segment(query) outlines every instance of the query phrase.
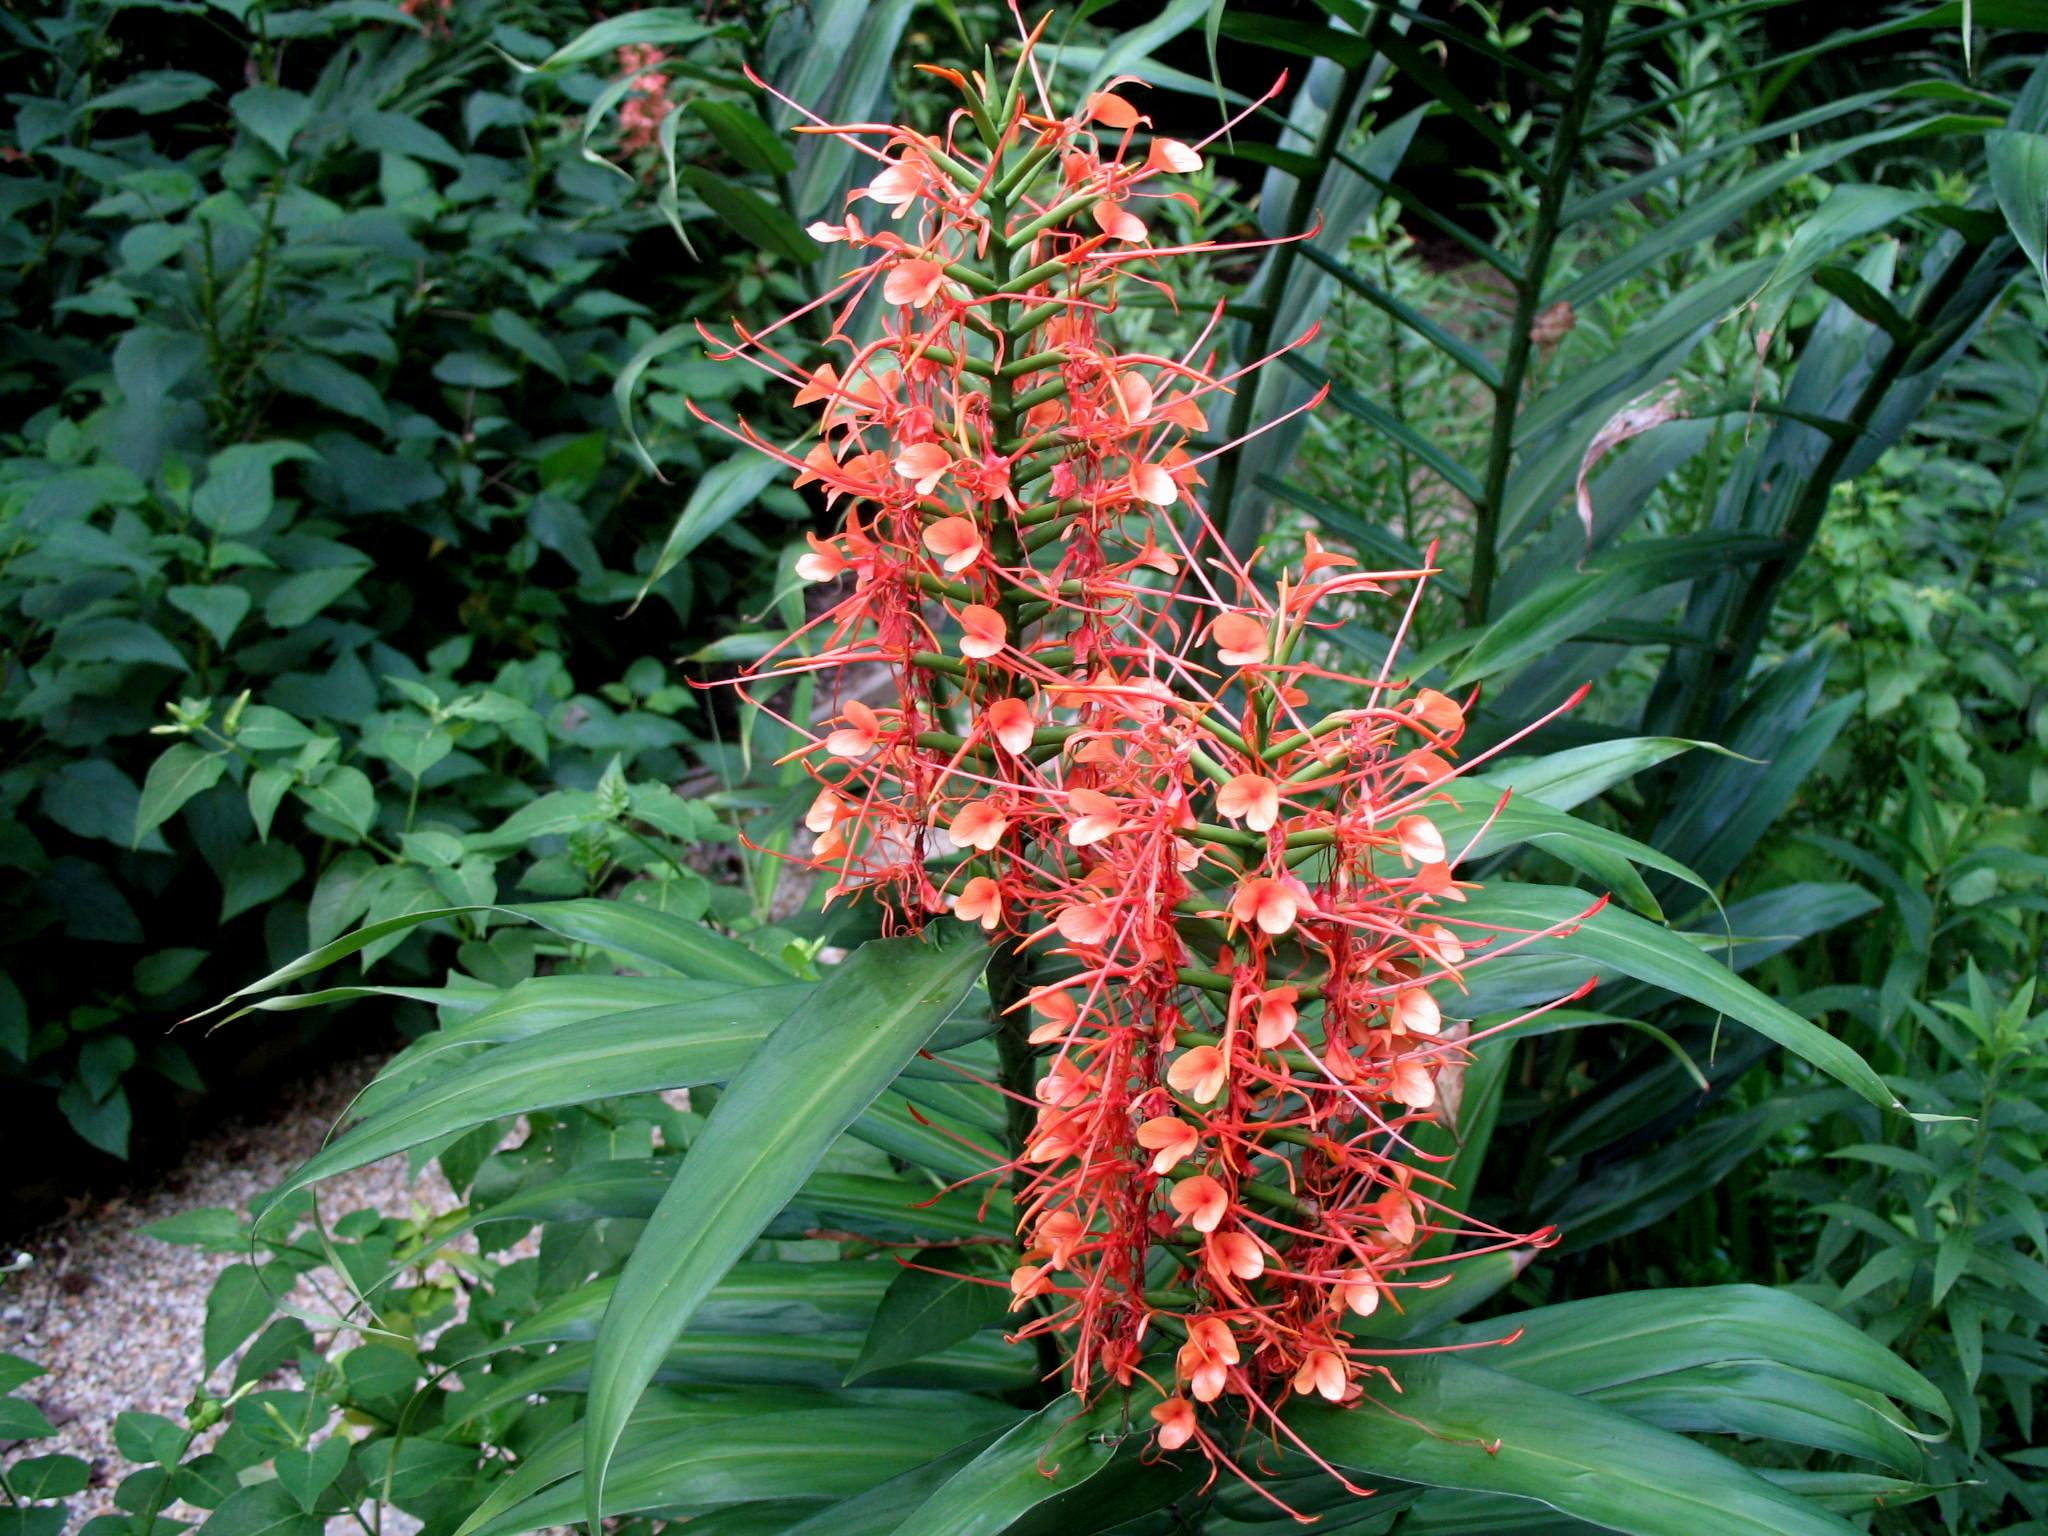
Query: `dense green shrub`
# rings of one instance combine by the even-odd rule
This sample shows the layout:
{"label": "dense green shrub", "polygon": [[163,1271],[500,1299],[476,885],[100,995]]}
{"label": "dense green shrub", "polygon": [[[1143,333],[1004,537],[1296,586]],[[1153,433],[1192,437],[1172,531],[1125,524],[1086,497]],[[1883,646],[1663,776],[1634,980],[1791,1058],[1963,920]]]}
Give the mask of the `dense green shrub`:
{"label": "dense green shrub", "polygon": [[[697,200],[647,195],[663,152],[619,149],[607,46],[551,61],[546,37],[581,25],[574,9],[462,7],[428,26],[375,6],[204,13],[205,48],[187,47],[177,7],[84,3],[38,22],[10,22],[11,162],[0,176],[0,315],[11,365],[0,379],[11,419],[0,469],[0,612],[5,614],[0,869],[0,1073],[56,1094],[73,1128],[101,1149],[126,1150],[132,1082],[202,1087],[184,1037],[163,1027],[219,983],[367,916],[602,886],[613,855],[602,828],[633,822],[686,846],[711,835],[713,817],[660,789],[682,777],[705,716],[669,664],[684,637],[755,590],[800,501],[752,482],[651,564],[685,492],[721,454],[681,424],[680,389],[714,410],[745,381],[661,362],[640,417],[649,443],[627,442],[612,387],[677,319],[758,298],[768,259]],[[750,36],[693,22],[665,28],[677,66],[712,84],[667,119],[663,141],[709,197],[760,199],[751,142],[767,132],[730,90]],[[661,860],[701,911],[704,882],[648,839],[617,835],[627,861]],[[535,835],[555,839],[538,867],[503,867]],[[709,537],[718,559],[681,558]]]}

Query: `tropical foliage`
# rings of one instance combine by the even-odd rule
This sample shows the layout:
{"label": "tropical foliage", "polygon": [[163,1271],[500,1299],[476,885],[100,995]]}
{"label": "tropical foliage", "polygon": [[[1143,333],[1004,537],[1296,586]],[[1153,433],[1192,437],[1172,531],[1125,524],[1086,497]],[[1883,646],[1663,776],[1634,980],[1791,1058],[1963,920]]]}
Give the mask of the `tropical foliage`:
{"label": "tropical foliage", "polygon": [[[403,1510],[441,1536],[613,1522],[708,1532],[1333,1532],[2030,1532],[2048,1520],[2037,1420],[2048,1308],[2041,876],[2048,871],[2047,485],[2048,71],[2029,6],[1902,5],[1849,19],[1782,4],[1405,5],[1060,7],[1035,42],[998,7],[895,4],[588,16],[423,4],[249,10],[246,78],[163,67],[161,6],[98,5],[9,32],[20,59],[8,299],[23,409],[6,476],[10,866],[22,927],[0,1054],[102,1147],[121,1143],[131,1086],[196,1079],[160,1018],[204,1006],[216,1042],[328,1016],[410,1035],[330,1145],[252,1212],[189,1211],[156,1235],[233,1257],[208,1304],[204,1387],[185,1421],[125,1415],[126,1475],[97,1536],[199,1522],[218,1536]],[[323,1180],[396,1153],[438,1165],[460,1203],[399,1218],[322,1207]],[[77,1470],[51,1456],[8,1467],[19,1522],[55,1532]]]}

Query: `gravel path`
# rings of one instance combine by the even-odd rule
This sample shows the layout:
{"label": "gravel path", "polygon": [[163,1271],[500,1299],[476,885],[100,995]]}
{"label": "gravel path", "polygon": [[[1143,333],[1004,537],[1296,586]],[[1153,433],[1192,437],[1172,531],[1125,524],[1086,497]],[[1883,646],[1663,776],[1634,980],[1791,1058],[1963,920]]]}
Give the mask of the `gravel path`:
{"label": "gravel path", "polygon": [[[0,1349],[32,1359],[50,1370],[26,1388],[58,1428],[57,1437],[21,1447],[21,1454],[65,1453],[85,1458],[93,1466],[93,1486],[71,1503],[74,1521],[112,1511],[112,1491],[130,1470],[113,1445],[114,1415],[129,1408],[181,1419],[201,1365],[205,1301],[214,1279],[234,1258],[156,1242],[141,1233],[142,1226],[193,1208],[226,1206],[241,1210],[317,1149],[323,1137],[381,1065],[383,1058],[365,1058],[329,1069],[281,1097],[281,1106],[267,1116],[233,1120],[195,1141],[183,1159],[155,1184],[93,1205],[15,1245],[30,1262],[25,1271],[0,1278]],[[401,1155],[333,1179],[323,1187],[322,1208],[337,1214],[371,1206],[388,1215],[405,1215],[414,1200],[442,1210],[456,1202],[436,1167],[414,1185]],[[232,1376],[232,1360],[218,1372],[220,1386]]]}

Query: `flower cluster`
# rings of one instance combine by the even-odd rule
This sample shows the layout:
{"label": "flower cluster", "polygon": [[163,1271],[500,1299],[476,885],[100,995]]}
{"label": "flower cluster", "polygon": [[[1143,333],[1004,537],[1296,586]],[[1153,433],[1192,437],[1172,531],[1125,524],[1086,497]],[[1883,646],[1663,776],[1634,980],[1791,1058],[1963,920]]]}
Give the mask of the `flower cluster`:
{"label": "flower cluster", "polygon": [[849,270],[812,308],[831,308],[832,361],[799,364],[775,340],[789,321],[715,345],[776,374],[818,421],[815,445],[798,455],[736,427],[842,515],[798,565],[837,600],[743,682],[758,700],[808,670],[842,685],[823,730],[792,721],[818,788],[807,822],[830,893],[876,896],[899,927],[939,920],[978,925],[1001,949],[991,989],[1029,1069],[1005,1084],[1020,1133],[1002,1170],[1016,1194],[1021,1260],[1010,1280],[1021,1336],[1050,1340],[1075,1392],[1151,1382],[1158,1444],[1235,1466],[1206,1405],[1235,1401],[1247,1421],[1287,1437],[1279,1407],[1293,1394],[1352,1402],[1386,1372],[1349,1325],[1441,1279],[1450,1235],[1476,1249],[1532,1242],[1461,1218],[1411,1132],[1433,1116],[1473,1042],[1440,1011],[1468,967],[1532,937],[1459,920],[1466,890],[1443,834],[1470,703],[1379,675],[1352,679],[1320,666],[1321,634],[1365,599],[1405,590],[1409,617],[1428,569],[1370,573],[1313,538],[1269,580],[1233,555],[1199,508],[1212,412],[1263,361],[1219,371],[1207,327],[1178,355],[1129,349],[1117,339],[1125,286],[1165,295],[1162,260],[1221,247],[1159,239],[1175,179],[1201,169],[1204,146],[1155,136],[1118,81],[1063,115],[1047,100],[1028,44],[1009,87],[941,70],[965,98],[944,134],[812,120],[806,131],[844,135],[874,162],[838,223],[814,224],[813,237],[849,251]]}
{"label": "flower cluster", "polygon": [[676,107],[669,94],[669,80],[663,70],[669,56],[662,48],[650,45],[627,45],[617,49],[617,66],[621,77],[631,81],[620,109],[621,147],[629,156],[654,147],[657,143],[662,123]]}

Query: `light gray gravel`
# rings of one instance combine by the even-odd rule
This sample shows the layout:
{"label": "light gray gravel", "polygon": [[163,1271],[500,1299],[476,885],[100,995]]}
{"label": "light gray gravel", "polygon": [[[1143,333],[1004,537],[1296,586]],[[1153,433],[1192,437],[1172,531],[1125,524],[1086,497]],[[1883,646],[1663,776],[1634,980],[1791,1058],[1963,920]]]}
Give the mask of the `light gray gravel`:
{"label": "light gray gravel", "polygon": [[[22,1272],[0,1278],[0,1349],[37,1361],[51,1372],[25,1388],[57,1426],[57,1437],[20,1447],[16,1454],[68,1453],[93,1463],[93,1487],[71,1503],[75,1521],[112,1510],[112,1491],[129,1471],[113,1444],[113,1417],[127,1408],[181,1418],[201,1370],[205,1301],[214,1278],[233,1258],[157,1242],[141,1234],[142,1226],[197,1207],[228,1206],[245,1213],[249,1204],[310,1154],[383,1062],[380,1056],[338,1065],[299,1085],[271,1115],[230,1121],[196,1140],[182,1160],[155,1183],[92,1205],[14,1245],[30,1262]],[[438,1211],[456,1203],[436,1168],[413,1184],[401,1155],[333,1179],[323,1187],[322,1208],[333,1217],[368,1206],[390,1215],[405,1215],[416,1201]],[[232,1361],[217,1372],[216,1387],[232,1376]]]}

